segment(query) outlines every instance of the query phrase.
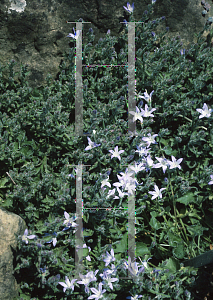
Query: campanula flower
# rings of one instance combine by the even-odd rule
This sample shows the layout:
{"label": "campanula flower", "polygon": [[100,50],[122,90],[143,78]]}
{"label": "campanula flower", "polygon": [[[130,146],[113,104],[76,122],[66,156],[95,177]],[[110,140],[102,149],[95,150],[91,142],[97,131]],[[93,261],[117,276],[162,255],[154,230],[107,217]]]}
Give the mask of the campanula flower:
{"label": "campanula flower", "polygon": [[95,289],[96,288],[91,288],[91,291],[96,295],[92,295],[88,297],[88,299],[92,299],[99,300],[97,299],[102,298],[102,294],[107,291],[104,289],[102,292],[102,285],[104,284],[100,283],[99,284],[99,290]]}
{"label": "campanula flower", "polygon": [[204,102],[203,109],[195,109],[200,113],[202,114],[199,116],[199,119],[205,117],[209,118],[211,114],[211,113],[213,110],[212,109],[208,109],[206,102],[205,104]]}
{"label": "campanula flower", "polygon": [[85,150],[86,151],[99,146],[102,144],[96,144],[94,141],[93,143],[89,137],[87,137],[89,145],[89,146],[86,147]]}
{"label": "campanula flower", "polygon": [[210,175],[211,179],[212,180],[208,183],[209,185],[213,184],[213,175]]}
{"label": "campanula flower", "polygon": [[75,176],[71,174],[67,175],[70,177],[75,178]]}
{"label": "campanula flower", "polygon": [[143,147],[136,145],[136,146],[138,150],[134,151],[139,153],[139,156],[147,156],[149,152],[150,148],[146,149],[147,148]]}
{"label": "campanula flower", "polygon": [[[114,264],[111,264],[111,271],[109,268],[105,268],[103,269],[104,273],[105,273],[112,276],[112,275],[115,276],[116,276],[116,271],[117,273],[118,265],[116,268]],[[101,273],[100,276],[102,275]]]}
{"label": "campanula flower", "polygon": [[145,159],[148,166],[150,167],[154,167],[154,164],[152,159],[150,155],[151,154],[149,154],[146,159]]}
{"label": "campanula flower", "polygon": [[[53,243],[54,248],[57,242],[57,239],[55,238],[53,238],[49,241],[45,243],[49,243],[53,242]],[[54,231],[53,235],[57,236],[57,233],[55,232]],[[46,234],[44,235],[48,235],[50,234]]]}
{"label": "campanula flower", "polygon": [[126,26],[128,25],[128,21],[127,23],[126,19],[123,20]]}
{"label": "campanula flower", "polygon": [[66,290],[66,289],[70,289],[74,290],[74,284],[73,284],[77,279],[70,280],[72,281],[70,282],[67,276],[65,276],[65,282],[67,283],[61,282],[57,282],[64,287],[63,290],[64,293]]}
{"label": "campanula flower", "polygon": [[131,192],[135,191],[135,183],[133,182],[130,183],[129,181],[125,186],[124,189],[128,191],[128,195],[130,194],[134,194]]}
{"label": "campanula flower", "polygon": [[153,259],[151,257],[146,260],[148,261],[142,261],[142,265],[146,267],[144,268],[148,268],[147,263],[150,259]]}
{"label": "campanula flower", "polygon": [[128,193],[121,192],[121,191],[117,186],[117,190],[119,194],[119,197],[115,196],[114,199],[117,199],[122,198],[126,195],[128,195]]}
{"label": "campanula flower", "polygon": [[135,172],[128,172],[128,168],[126,168],[125,174],[124,172],[120,172],[120,173],[122,176],[117,175],[118,179],[119,179],[120,183],[113,183],[113,185],[117,187],[118,186],[123,186],[127,184],[127,183],[132,181],[134,180],[136,180],[134,181],[138,183],[136,179],[134,179],[131,177],[134,173]]}
{"label": "campanula flower", "polygon": [[172,157],[172,161],[173,162],[169,161],[168,162],[170,166],[170,170],[171,169],[178,167],[180,169],[182,168],[178,165],[182,162],[183,158],[181,158],[176,161],[176,158],[174,156],[170,156]]}
{"label": "campanula flower", "polygon": [[168,161],[166,160],[168,159],[155,157],[160,163],[155,164],[154,167],[155,168],[161,168],[162,166],[163,172],[164,174],[166,170],[169,165]]}
{"label": "campanula flower", "polygon": [[136,300],[142,297],[142,295],[137,296],[139,295],[135,295],[134,297],[130,296],[126,297],[126,299],[135,300]]}
{"label": "campanula flower", "polygon": [[104,285],[105,284],[107,283],[111,289],[112,291],[113,289],[112,282],[118,281],[118,278],[111,278],[110,275],[105,272],[103,273],[105,274],[100,274],[101,278],[102,277]]}
{"label": "campanula flower", "polygon": [[70,33],[69,34],[67,37],[71,37],[77,40],[77,38],[78,38],[80,34],[80,30],[76,30],[78,31],[76,33],[74,28],[73,27],[74,34]]}
{"label": "campanula flower", "polygon": [[[74,221],[74,217],[72,217],[70,218],[68,213],[65,211],[64,214],[66,220],[65,220],[63,224],[67,225],[65,226],[67,227],[62,230],[63,231],[69,229],[72,225],[72,227],[76,227],[79,225],[73,222]],[[73,232],[75,233],[77,230],[77,229]]]}
{"label": "campanula flower", "polygon": [[140,274],[138,273],[144,272],[144,268],[145,269],[143,265],[142,268],[141,267],[139,271],[138,268],[138,264],[140,263],[136,262],[131,262],[131,258],[129,255],[128,259],[128,263],[126,260],[124,263],[124,269],[129,269],[130,273],[134,276],[138,276]]}
{"label": "campanula flower", "polygon": [[151,113],[156,110],[156,108],[152,108],[149,112],[148,107],[148,106],[149,105],[145,104],[145,109],[144,111],[141,107],[141,110],[144,118],[145,117],[153,117],[155,116]]}
{"label": "campanula flower", "polygon": [[148,192],[154,196],[150,199],[152,200],[158,197],[162,198],[161,190],[162,191],[166,189],[167,188],[161,188],[160,191],[157,185],[155,185],[154,188],[155,188],[155,192]]}
{"label": "campanula flower", "polygon": [[25,229],[24,234],[22,237],[22,241],[23,241],[27,242],[25,243],[28,244],[28,239],[32,239],[36,237],[36,235],[29,235],[28,237],[28,229]]}
{"label": "campanula flower", "polygon": [[95,277],[97,273],[100,270],[96,270],[93,275],[93,271],[89,272],[85,275],[83,275],[79,273],[80,278],[82,279],[81,281],[77,281],[78,284],[84,284],[85,286],[85,293],[89,293],[89,290],[88,285],[91,281],[95,281],[98,279]]}
{"label": "campanula flower", "polygon": [[135,167],[131,166],[130,167],[136,174],[141,171],[145,169],[145,167],[143,167],[143,163],[137,164],[135,161]]}
{"label": "campanula flower", "polygon": [[108,196],[106,198],[108,199],[110,196],[115,194],[115,187],[114,189],[109,191]]}
{"label": "campanula flower", "polygon": [[[143,123],[143,120],[142,115],[143,117],[142,107],[140,110],[136,105],[136,112],[130,111],[129,113],[133,115],[134,115],[133,120],[134,123],[136,120],[140,120],[141,123]],[[141,113],[140,111],[141,109]]]}
{"label": "campanula flower", "polygon": [[121,159],[120,154],[124,152],[124,150],[122,150],[118,151],[118,147],[117,145],[114,149],[114,152],[113,150],[109,150],[109,152],[113,154],[111,157],[111,159],[114,157],[116,157],[120,160]]}
{"label": "campanula flower", "polygon": [[144,99],[151,105],[151,98],[154,91],[154,89],[150,94],[150,96],[147,92],[147,90],[145,90],[144,95],[145,96],[137,95],[137,93],[135,93],[139,98],[143,98]]}
{"label": "campanula flower", "polygon": [[105,178],[101,183],[101,188],[106,185],[110,187],[111,187],[111,184],[108,182],[109,178],[108,176],[106,180]]}
{"label": "campanula flower", "polygon": [[123,5],[124,9],[126,9],[129,13],[133,13],[134,7],[134,2],[131,7],[131,4],[130,6],[129,2],[127,2],[127,8],[124,6]]}
{"label": "campanula flower", "polygon": [[107,255],[108,256],[104,259],[102,260],[105,262],[105,266],[109,265],[112,261],[115,261],[114,252],[113,248],[112,250],[111,248],[111,255],[107,252],[109,251],[106,251]]}
{"label": "campanula flower", "polygon": [[154,134],[152,137],[150,133],[147,135],[150,137],[143,137],[142,140],[147,142],[148,145],[147,145],[149,148],[150,144],[158,144],[154,139],[157,135],[158,137],[158,134]]}

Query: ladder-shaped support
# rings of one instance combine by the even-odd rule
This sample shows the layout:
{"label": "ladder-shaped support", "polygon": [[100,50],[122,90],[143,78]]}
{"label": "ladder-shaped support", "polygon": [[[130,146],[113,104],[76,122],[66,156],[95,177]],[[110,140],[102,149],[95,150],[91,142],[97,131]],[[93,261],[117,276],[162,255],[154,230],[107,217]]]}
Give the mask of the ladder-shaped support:
{"label": "ladder-shaped support", "polygon": [[[80,34],[76,40],[76,75],[75,98],[75,136],[92,136],[89,134],[83,134],[83,96],[82,73],[82,66],[91,67],[99,66],[100,67],[107,65],[82,65],[82,22],[68,22],[66,23],[76,23],[76,34],[79,30]],[[76,181],[76,213],[77,219],[76,221],[78,228],[75,234],[75,271],[76,277],[80,280],[79,275],[79,271],[81,274],[84,268],[81,262],[83,258],[83,225],[82,220],[83,216],[82,184],[82,164],[76,165],[77,169],[76,176],[79,180]],[[136,111],[135,88],[136,88],[135,79],[135,23],[142,23],[140,22],[120,22],[123,23],[128,23],[128,98],[128,107],[129,111]],[[136,252],[135,235],[135,190],[133,193],[128,195],[128,255],[131,259],[131,263],[134,261]],[[139,136],[136,132],[136,122],[133,122],[133,117],[128,112],[128,133]],[[121,277],[121,279],[131,279],[132,276],[129,268],[128,271],[128,277]],[[127,172],[133,172],[129,167]],[[122,66],[120,65],[108,65],[111,66]],[[83,22],[84,23],[92,23],[90,22]]]}

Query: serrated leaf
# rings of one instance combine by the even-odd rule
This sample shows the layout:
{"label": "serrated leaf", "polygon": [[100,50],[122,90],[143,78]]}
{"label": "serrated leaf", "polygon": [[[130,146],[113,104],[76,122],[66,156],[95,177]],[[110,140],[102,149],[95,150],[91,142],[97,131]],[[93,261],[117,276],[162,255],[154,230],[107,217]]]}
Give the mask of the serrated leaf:
{"label": "serrated leaf", "polygon": [[122,239],[118,241],[120,242],[117,244],[116,245],[116,249],[112,248],[114,249],[114,253],[119,253],[117,252],[124,253],[127,249],[127,236],[128,232],[126,232],[125,234],[124,232]]}
{"label": "serrated leaf", "polygon": [[180,243],[176,246],[178,247],[173,248],[172,253],[173,251],[174,256],[175,256],[179,259],[183,259],[184,257],[184,253],[185,255],[184,250],[184,245],[181,243]]}
{"label": "serrated leaf", "polygon": [[39,219],[39,211],[37,210],[38,211],[34,211],[34,216]]}
{"label": "serrated leaf", "polygon": [[5,182],[6,184],[9,180],[9,179],[5,177],[1,179],[0,182],[0,188],[7,188],[5,186]]}
{"label": "serrated leaf", "polygon": [[16,150],[20,147],[19,146],[18,142],[14,142],[14,145],[13,143],[14,147],[13,145],[14,149]]}
{"label": "serrated leaf", "polygon": [[89,215],[89,213],[88,212],[84,212],[83,215],[83,220],[87,223],[88,223]]}
{"label": "serrated leaf", "polygon": [[108,230],[112,233],[116,233],[118,231],[115,229],[110,229]]}
{"label": "serrated leaf", "polygon": [[161,227],[159,220],[158,222],[156,218],[152,217],[150,223],[149,221],[150,226],[156,230],[160,229]]}
{"label": "serrated leaf", "polygon": [[146,75],[151,76],[151,75],[146,69],[145,71]]}
{"label": "serrated leaf", "polygon": [[165,146],[169,145],[168,144],[168,141],[162,138],[161,137],[160,142]]}
{"label": "serrated leaf", "polygon": [[169,271],[167,274],[172,273],[174,274],[175,273],[180,269],[180,265],[178,261],[174,258],[172,256],[172,258],[170,257],[167,262],[166,267],[167,269],[168,267]]}
{"label": "serrated leaf", "polygon": [[153,212],[150,212],[150,215],[155,218],[157,216],[158,216],[159,213],[155,211],[151,211]]}
{"label": "serrated leaf", "polygon": [[170,231],[167,233],[168,241],[170,246],[175,247],[179,244],[177,243],[181,243],[182,239],[181,241],[181,238],[175,235],[171,232]]}
{"label": "serrated leaf", "polygon": [[194,195],[193,193],[189,193],[185,195],[175,200],[177,201],[175,202],[184,203],[182,204],[189,205],[187,204],[191,203],[195,202]]}
{"label": "serrated leaf", "polygon": [[90,171],[96,168],[98,164],[98,161],[96,161],[96,163],[90,167],[89,171]]}
{"label": "serrated leaf", "polygon": [[93,236],[94,232],[93,230],[89,229],[85,229],[83,232],[84,236],[86,237]]}
{"label": "serrated leaf", "polygon": [[6,200],[2,200],[1,206],[4,207],[8,207],[8,208],[13,206],[13,202],[12,198],[7,197]]}
{"label": "serrated leaf", "polygon": [[171,147],[167,147],[167,149],[163,149],[166,154],[170,156],[172,153],[172,148]]}
{"label": "serrated leaf", "polygon": [[142,256],[146,254],[150,254],[150,252],[146,244],[142,242],[136,242],[136,256]]}

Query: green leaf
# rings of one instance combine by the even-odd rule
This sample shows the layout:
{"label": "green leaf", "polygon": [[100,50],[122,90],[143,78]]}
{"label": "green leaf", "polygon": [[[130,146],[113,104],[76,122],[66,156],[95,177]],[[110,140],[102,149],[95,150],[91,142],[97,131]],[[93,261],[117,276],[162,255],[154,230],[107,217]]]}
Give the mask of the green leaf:
{"label": "green leaf", "polygon": [[[19,293],[20,293],[20,299],[29,300],[31,299],[31,295],[29,295],[28,293],[27,294],[23,293],[23,291],[21,291],[21,289],[19,289]],[[28,295],[27,295],[28,294]]]}
{"label": "green leaf", "polygon": [[34,216],[39,219],[39,211],[34,211]]}
{"label": "green leaf", "polygon": [[145,69],[145,74],[149,76],[151,76],[151,74],[146,70]]}
{"label": "green leaf", "polygon": [[167,274],[173,273],[173,274],[177,272],[180,268],[180,265],[178,261],[176,260],[178,259],[176,259],[172,257],[172,258],[170,257],[167,262],[166,267],[168,270],[169,268],[169,272]]}
{"label": "green leaf", "polygon": [[150,222],[149,223],[151,227],[157,230],[161,228],[161,225],[159,221],[156,221],[158,220],[154,217],[152,217]]}
{"label": "green leaf", "polygon": [[41,166],[37,168],[36,169],[35,167],[36,173],[33,174],[36,175],[41,171]]}
{"label": "green leaf", "polygon": [[5,187],[5,183],[6,183],[10,180],[6,177],[5,177],[1,179],[0,182],[0,188],[6,188],[8,187]]}
{"label": "green leaf", "polygon": [[194,198],[194,194],[193,193],[189,193],[185,195],[177,199],[176,198],[176,202],[182,203],[186,205],[188,205],[190,203],[196,202]]}
{"label": "green leaf", "polygon": [[85,211],[83,214],[83,220],[87,223],[88,223],[89,215],[89,213]]}
{"label": "green leaf", "polygon": [[94,233],[94,231],[90,229],[85,229],[83,232],[84,236],[87,237],[88,236],[92,236]]}
{"label": "green leaf", "polygon": [[173,247],[177,247],[178,244],[182,242],[182,239],[179,237],[175,235],[171,232],[169,231],[167,234],[169,245]]}
{"label": "green leaf", "polygon": [[191,236],[195,237],[196,236],[201,236],[203,235],[203,231],[205,230],[209,230],[209,228],[202,227],[202,225],[198,224],[195,225],[187,226],[187,229]]}
{"label": "green leaf", "polygon": [[29,156],[33,154],[33,151],[31,150],[27,147],[22,147],[20,150],[20,152],[26,156],[28,155]]}
{"label": "green leaf", "polygon": [[167,147],[167,149],[163,149],[164,151],[167,155],[171,155],[172,153],[172,148],[171,147]]}
{"label": "green leaf", "polygon": [[15,150],[16,150],[20,147],[19,146],[18,142],[14,142],[14,147],[13,145],[14,149]]}
{"label": "green leaf", "polygon": [[128,232],[126,232],[125,234],[124,232],[122,239],[118,242],[120,243],[116,244],[116,249],[114,249],[114,253],[118,253],[119,252],[124,253],[127,249],[127,238]]}
{"label": "green leaf", "polygon": [[[161,137],[160,142],[165,146],[169,145],[168,144],[168,140],[166,140],[162,138]],[[171,148],[170,147],[170,149],[171,149]]]}
{"label": "green leaf", "polygon": [[1,203],[2,201],[1,206],[4,207],[8,207],[8,208],[13,206],[13,202],[12,198],[8,197],[7,196],[6,200],[2,200]]}
{"label": "green leaf", "polygon": [[142,256],[146,254],[150,254],[149,250],[146,244],[142,242],[136,242],[136,256]]}
{"label": "green leaf", "polygon": [[158,216],[159,213],[155,211],[151,211],[153,212],[150,212],[150,214],[153,218],[154,217]]}
{"label": "green leaf", "polygon": [[117,230],[115,229],[110,229],[108,230],[112,233],[117,233]]}
{"label": "green leaf", "polygon": [[75,192],[75,188],[71,189],[71,195],[73,196]]}
{"label": "green leaf", "polygon": [[25,133],[26,132],[22,131],[17,138],[19,141],[20,142],[24,140],[25,138]]}
{"label": "green leaf", "polygon": [[90,167],[89,171],[90,171],[96,168],[98,164],[98,161],[96,161],[96,163]]}
{"label": "green leaf", "polygon": [[172,250],[174,256],[175,256],[179,259],[183,259],[184,257],[184,253],[185,255],[184,251],[184,247],[183,243],[179,243],[177,247]]}

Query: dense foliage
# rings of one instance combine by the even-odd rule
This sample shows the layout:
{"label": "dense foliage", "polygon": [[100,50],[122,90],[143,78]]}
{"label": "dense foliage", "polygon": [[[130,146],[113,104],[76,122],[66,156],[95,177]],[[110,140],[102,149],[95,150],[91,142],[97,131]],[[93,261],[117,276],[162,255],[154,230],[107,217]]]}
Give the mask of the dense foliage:
{"label": "dense foliage", "polygon": [[[98,207],[102,208],[115,207],[115,210],[84,210],[83,218],[85,243],[91,247],[91,253],[86,248],[83,254],[91,256],[91,261],[83,260],[89,270],[103,270],[105,265],[102,259],[103,254],[113,248],[118,267],[127,257],[127,240],[128,212],[124,208],[128,206],[128,197],[124,196],[122,202],[109,196],[110,186],[101,187],[103,180],[108,178],[111,185],[118,181],[117,174],[125,171],[129,164],[145,163],[138,151],[142,138],[128,135],[128,86],[127,67],[99,67],[83,68],[84,132],[91,134],[90,139],[100,146],[84,151],[88,144],[87,137],[75,136],[75,50],[73,46],[60,67],[59,80],[53,81],[50,75],[46,78],[47,83],[45,87],[32,90],[26,81],[27,66],[21,68],[21,83],[15,83],[13,70],[14,60],[9,64],[10,76],[5,83],[2,78],[2,66],[0,72],[0,139],[1,157],[0,182],[1,206],[23,218],[28,226],[29,234],[37,236],[27,244],[19,238],[15,275],[17,282],[21,284],[20,299],[88,299],[83,287],[77,284],[74,291],[67,289],[65,293],[58,283],[64,281],[64,276],[73,277],[74,266],[75,235],[71,229],[64,230],[64,211],[74,218],[76,209],[75,167],[70,165],[92,165],[83,168],[83,194],[84,208]],[[113,282],[113,290],[108,287],[103,299],[125,299],[129,292],[143,295],[143,299],[154,299],[155,294],[160,299],[194,299],[190,291],[195,280],[196,271],[191,268],[184,268],[181,262],[209,250],[209,246],[212,240],[212,225],[207,217],[212,211],[212,186],[208,184],[213,174],[213,113],[207,118],[199,118],[199,112],[195,109],[202,109],[205,102],[209,108],[212,104],[213,68],[213,58],[212,51],[201,37],[202,31],[198,36],[198,42],[183,54],[178,38],[166,40],[166,31],[157,37],[153,32],[156,27],[165,17],[152,21],[147,21],[153,7],[149,5],[149,11],[143,14],[141,21],[144,25],[136,23],[136,92],[142,95],[146,89],[149,95],[153,90],[151,105],[155,110],[152,118],[143,117],[143,122],[136,121],[138,133],[144,136],[157,134],[156,143],[150,144],[153,162],[158,163],[156,157],[183,159],[181,163],[181,169],[167,169],[165,174],[162,169],[146,165],[146,170],[138,172],[136,176],[139,183],[135,191],[136,231],[136,257],[152,258],[146,271],[142,274],[143,284],[129,280]],[[122,64],[128,61],[128,28],[124,25],[125,30],[118,39],[109,34],[96,45],[92,45],[94,38],[92,30],[88,31],[88,42],[83,51],[83,64]],[[153,191],[155,185],[165,188],[162,199],[156,198],[152,200],[149,191]],[[122,160],[112,156],[109,151],[117,147],[125,152],[120,154]],[[145,103],[137,96],[137,108],[143,108]],[[46,243],[57,235],[57,244]],[[155,42],[160,37],[160,48],[156,49]],[[208,29],[210,25],[206,25],[203,31]],[[131,14],[130,21],[135,20]],[[94,54],[90,54],[94,47]]]}

